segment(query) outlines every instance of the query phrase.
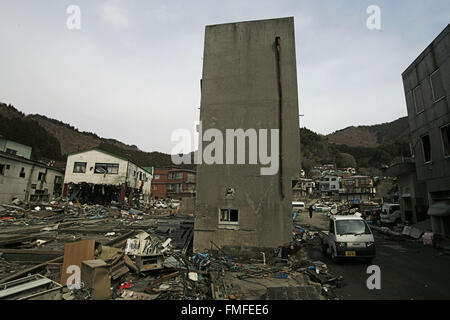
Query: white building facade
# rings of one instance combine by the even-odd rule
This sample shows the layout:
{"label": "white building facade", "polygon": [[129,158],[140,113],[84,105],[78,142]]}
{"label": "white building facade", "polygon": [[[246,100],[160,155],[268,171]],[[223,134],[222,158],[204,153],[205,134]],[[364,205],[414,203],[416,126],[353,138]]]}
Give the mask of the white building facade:
{"label": "white building facade", "polygon": [[16,199],[26,202],[31,201],[49,201],[60,196],[62,192],[62,187],[64,176],[63,172],[39,162],[10,154],[0,152],[0,204],[3,203],[7,204]]}
{"label": "white building facade", "polygon": [[[151,192],[152,173],[148,171],[129,160],[107,152],[100,149],[95,148],[89,150],[73,153],[68,156],[66,167],[66,172],[64,182],[64,196],[71,196],[73,193],[89,187],[92,194],[99,193],[99,197],[103,198],[105,201],[112,200],[120,202],[124,202],[126,197],[129,201],[133,198],[150,202]],[[84,192],[89,198],[89,191]]]}

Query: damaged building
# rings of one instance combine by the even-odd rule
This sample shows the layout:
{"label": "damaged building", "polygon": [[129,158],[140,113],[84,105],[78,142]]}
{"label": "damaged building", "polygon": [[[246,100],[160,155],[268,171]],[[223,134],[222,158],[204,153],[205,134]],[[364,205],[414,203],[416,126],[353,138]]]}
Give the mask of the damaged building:
{"label": "damaged building", "polygon": [[129,160],[97,148],[70,154],[67,159],[66,170],[64,182],[63,196],[72,199],[78,199],[81,203],[97,204],[115,202],[123,203],[124,202],[139,201],[150,202],[151,193],[152,171],[139,166],[133,162]]}
{"label": "damaged building", "polygon": [[22,157],[9,152],[0,152],[0,203],[9,203],[17,199],[25,202],[32,201],[30,202],[48,201],[61,195],[64,173],[43,163]]}
{"label": "damaged building", "polygon": [[[300,170],[299,118],[294,30],[294,18],[285,18],[207,26],[205,33],[203,72],[201,84],[201,100],[200,117],[203,133],[210,129],[216,130],[225,136],[227,129],[237,129],[273,132],[279,129],[277,138],[269,137],[264,141],[260,139],[257,144],[253,144],[249,136],[244,137],[245,163],[240,163],[235,151],[239,142],[234,144],[234,162],[229,163],[229,152],[223,143],[223,152],[228,157],[226,162],[203,163],[197,165],[197,192],[194,233],[194,251],[212,248],[216,246],[241,249],[250,253],[253,248],[274,248],[288,244],[292,239],[292,182]],[[261,173],[262,165],[249,163],[250,154],[258,144],[258,151],[265,148],[275,154],[279,165],[277,172],[268,174]]]}

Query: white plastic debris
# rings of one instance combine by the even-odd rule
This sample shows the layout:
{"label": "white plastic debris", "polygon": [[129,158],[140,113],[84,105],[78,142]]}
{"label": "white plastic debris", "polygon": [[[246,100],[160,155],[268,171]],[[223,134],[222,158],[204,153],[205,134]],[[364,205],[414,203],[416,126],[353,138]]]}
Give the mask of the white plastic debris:
{"label": "white plastic debris", "polygon": [[189,272],[188,275],[189,279],[196,282],[197,280],[198,282],[198,274],[194,272]]}
{"label": "white plastic debris", "polygon": [[162,242],[162,247],[165,248],[166,247],[171,243],[172,239],[170,238],[168,238],[163,244]]}

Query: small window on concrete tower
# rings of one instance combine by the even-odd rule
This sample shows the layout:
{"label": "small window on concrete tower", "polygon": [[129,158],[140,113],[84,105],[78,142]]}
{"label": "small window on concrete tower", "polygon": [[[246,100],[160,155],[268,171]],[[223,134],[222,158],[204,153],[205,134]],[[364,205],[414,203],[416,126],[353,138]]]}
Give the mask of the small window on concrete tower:
{"label": "small window on concrete tower", "polygon": [[0,175],[5,175],[5,165],[4,164],[0,164]]}
{"label": "small window on concrete tower", "polygon": [[238,218],[239,212],[238,214],[238,209],[235,209],[223,208],[221,209],[220,210],[220,222],[223,223],[238,223],[239,219]]}
{"label": "small window on concrete tower", "polygon": [[25,168],[22,167],[21,171],[20,172],[19,177],[24,178],[25,178]]}
{"label": "small window on concrete tower", "polygon": [[444,156],[446,157],[450,156],[450,124],[447,125],[441,128],[441,135],[443,143],[443,148]]}
{"label": "small window on concrete tower", "polygon": [[431,162],[431,146],[430,139],[429,135],[426,135],[422,137],[422,144],[424,156],[424,163]]}

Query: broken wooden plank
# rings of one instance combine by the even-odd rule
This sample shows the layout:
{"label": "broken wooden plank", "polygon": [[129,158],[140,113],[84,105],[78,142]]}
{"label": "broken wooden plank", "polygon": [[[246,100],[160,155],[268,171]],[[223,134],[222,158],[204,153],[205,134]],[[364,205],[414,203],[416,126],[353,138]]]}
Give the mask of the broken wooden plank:
{"label": "broken wooden plank", "polygon": [[36,272],[42,268],[46,267],[49,263],[55,263],[63,260],[63,256],[57,258],[38,265],[26,269],[18,272],[12,275],[7,277],[0,280],[0,284],[14,280],[28,275],[29,273]]}

